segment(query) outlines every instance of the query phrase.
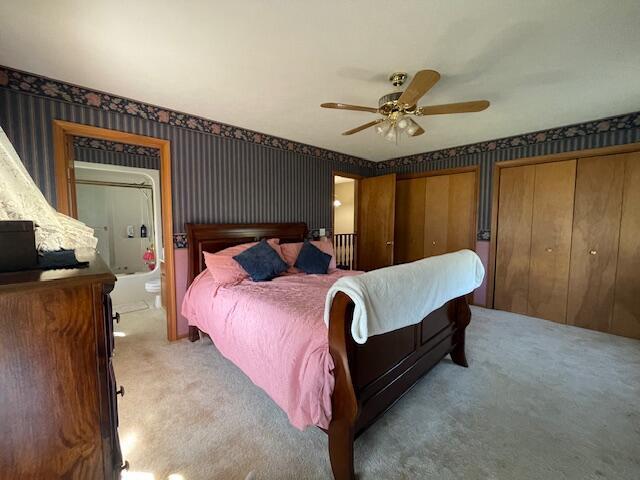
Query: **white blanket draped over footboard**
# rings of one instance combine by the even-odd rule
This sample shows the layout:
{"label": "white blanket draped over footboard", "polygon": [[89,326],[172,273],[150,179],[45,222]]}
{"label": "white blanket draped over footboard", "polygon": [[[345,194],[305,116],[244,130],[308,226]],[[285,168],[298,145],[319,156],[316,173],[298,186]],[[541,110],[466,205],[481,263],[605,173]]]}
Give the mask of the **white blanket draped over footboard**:
{"label": "white blanket draped over footboard", "polygon": [[341,278],[332,285],[327,294],[324,316],[325,323],[329,325],[331,303],[337,292],[343,292],[351,298],[355,305],[351,330],[352,336],[357,343],[364,344],[368,337],[388,332],[421,322],[430,313],[452,299],[468,294],[481,285],[485,271],[480,259],[476,253],[470,250],[461,250],[457,252],[431,257],[410,263],[378,269],[360,275]]}

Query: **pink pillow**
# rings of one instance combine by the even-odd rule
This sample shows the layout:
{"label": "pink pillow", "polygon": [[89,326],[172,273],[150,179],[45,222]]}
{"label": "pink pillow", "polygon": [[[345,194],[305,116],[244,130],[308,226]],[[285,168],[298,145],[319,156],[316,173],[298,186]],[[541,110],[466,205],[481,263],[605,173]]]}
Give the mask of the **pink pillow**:
{"label": "pink pillow", "polygon": [[[284,260],[289,266],[288,273],[298,273],[301,271],[293,266],[295,263],[303,245],[302,241],[297,243],[286,243],[279,245],[281,250],[281,255]],[[329,270],[336,268],[336,262],[334,250],[332,242],[328,240],[321,241],[311,241],[311,243],[322,251],[332,256],[329,266]]]}
{"label": "pink pillow", "polygon": [[[207,269],[212,276],[215,282],[222,285],[229,285],[238,283],[249,277],[248,273],[232,258],[258,243],[259,242],[251,242],[230,247],[214,253],[204,252],[204,259]],[[279,239],[275,238],[267,241],[270,246],[284,259],[279,243]]]}

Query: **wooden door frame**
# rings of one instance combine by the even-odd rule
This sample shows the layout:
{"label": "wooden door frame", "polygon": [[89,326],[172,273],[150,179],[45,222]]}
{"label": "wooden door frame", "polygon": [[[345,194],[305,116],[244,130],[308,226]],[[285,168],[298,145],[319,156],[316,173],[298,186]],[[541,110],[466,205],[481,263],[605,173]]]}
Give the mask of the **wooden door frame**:
{"label": "wooden door frame", "polygon": [[553,154],[496,162],[493,168],[492,195],[491,204],[491,220],[489,262],[487,287],[486,308],[494,308],[495,269],[497,245],[499,198],[499,190],[501,169],[505,168],[563,161],[597,156],[601,156],[635,152],[640,150],[640,142],[629,144],[582,150],[577,150]]}
{"label": "wooden door frame", "polygon": [[53,119],[53,135],[54,161],[57,208],[59,212],[71,216],[75,215],[75,187],[72,163],[73,159],[72,136],[80,136],[155,148],[160,150],[160,176],[163,238],[167,288],[166,316],[167,320],[167,337],[169,341],[178,340],[177,324],[175,270],[173,242],[173,232],[170,141],[163,139],[134,134],[87,125]]}

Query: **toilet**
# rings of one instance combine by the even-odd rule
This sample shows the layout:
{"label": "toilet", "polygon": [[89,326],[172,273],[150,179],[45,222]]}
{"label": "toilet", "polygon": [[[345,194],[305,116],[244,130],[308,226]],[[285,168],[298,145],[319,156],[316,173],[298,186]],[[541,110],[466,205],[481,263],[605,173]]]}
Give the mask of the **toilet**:
{"label": "toilet", "polygon": [[145,283],[145,288],[146,292],[150,293],[155,295],[155,308],[161,308],[162,306],[160,293],[161,291],[161,283],[160,278],[156,278]]}

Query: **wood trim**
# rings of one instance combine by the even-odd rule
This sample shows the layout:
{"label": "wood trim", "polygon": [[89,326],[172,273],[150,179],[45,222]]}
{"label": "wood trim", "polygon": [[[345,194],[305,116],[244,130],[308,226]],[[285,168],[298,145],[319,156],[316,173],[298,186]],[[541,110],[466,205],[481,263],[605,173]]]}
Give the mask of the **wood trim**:
{"label": "wood trim", "polygon": [[177,325],[175,272],[173,240],[173,228],[171,174],[171,146],[169,140],[162,139],[59,120],[53,120],[53,129],[54,163],[57,204],[57,210],[67,215],[73,216],[74,210],[73,203],[75,199],[75,186],[70,183],[68,173],[71,159],[66,150],[72,136],[81,136],[160,149],[160,174],[161,194],[164,258],[166,267],[167,291],[167,338],[171,341],[178,340]]}
{"label": "wood trim", "polygon": [[494,296],[495,272],[497,241],[498,220],[500,173],[503,168],[554,162],[598,156],[603,156],[640,151],[640,142],[635,143],[598,148],[579,150],[539,156],[496,162],[493,168],[493,172],[491,208],[491,229],[487,287],[486,308],[494,308]]}
{"label": "wood trim", "polygon": [[425,177],[445,175],[449,175],[461,173],[476,172],[479,174],[480,169],[480,165],[471,165],[471,166],[448,168],[449,169],[443,169],[413,173],[397,174],[397,180],[402,180]]}

